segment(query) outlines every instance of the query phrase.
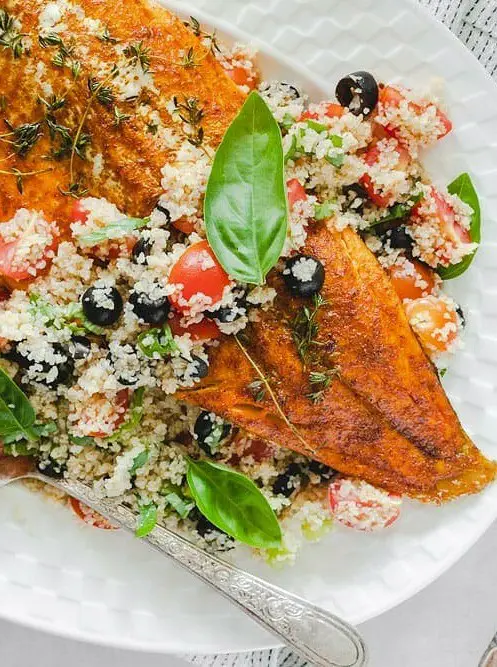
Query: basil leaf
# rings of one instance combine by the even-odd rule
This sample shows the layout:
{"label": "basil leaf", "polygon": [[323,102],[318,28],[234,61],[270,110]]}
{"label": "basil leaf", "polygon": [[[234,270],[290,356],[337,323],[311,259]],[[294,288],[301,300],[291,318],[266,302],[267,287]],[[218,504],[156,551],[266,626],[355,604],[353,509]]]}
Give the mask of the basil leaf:
{"label": "basil leaf", "polygon": [[[473,211],[471,218],[469,233],[472,242],[476,243],[480,243],[481,239],[481,210],[478,196],[471,179],[468,173],[461,173],[447,188],[450,194],[457,195],[463,202],[471,207]],[[462,259],[459,263],[445,267],[438,267],[437,272],[443,280],[447,280],[455,278],[461,275],[468,269],[472,262],[476,253],[476,249],[473,253]]]}
{"label": "basil leaf", "polygon": [[112,239],[121,239],[129,233],[145,226],[150,222],[150,218],[138,218],[126,217],[108,224],[104,227],[88,234],[79,236],[78,239],[79,244],[83,246],[93,246],[104,241]]}
{"label": "basil leaf", "polygon": [[224,466],[206,461],[196,461],[188,459],[187,481],[193,497],[200,512],[218,528],[239,541],[258,548],[268,548],[278,546],[281,541],[281,530],[276,517],[267,500],[254,483],[246,477]]}
{"label": "basil leaf", "polygon": [[157,523],[157,506],[153,503],[140,506],[140,513],[137,527],[135,533],[136,537],[142,538],[148,535],[153,530]]}
{"label": "basil leaf", "polygon": [[135,475],[137,471],[141,468],[147,463],[149,458],[149,454],[148,450],[144,450],[138,454],[135,458],[131,467],[129,471],[130,475]]}
{"label": "basil leaf", "polygon": [[0,368],[0,436],[5,437],[19,436],[25,438],[29,441],[35,440],[37,436],[32,427],[35,421],[35,412],[31,404],[28,399],[22,391],[8,375]]}
{"label": "basil leaf", "polygon": [[260,95],[255,91],[250,94],[240,112],[228,129],[215,157],[206,192],[204,208],[207,238],[218,260],[229,275],[243,282],[260,285],[264,283],[266,275],[279,259],[286,238],[288,215],[288,209],[284,173],[284,163],[281,131],[269,108]]}
{"label": "basil leaf", "polygon": [[139,335],[137,339],[137,344],[142,353],[149,358],[156,358],[156,354],[161,358],[171,354],[179,350],[178,346],[175,342],[171,329],[169,325],[165,325],[162,329],[154,328],[148,330]]}
{"label": "basil leaf", "polygon": [[[285,163],[287,162],[294,157],[297,151],[297,137],[294,133],[293,135],[292,133],[290,141],[291,142],[284,156],[284,159]],[[286,136],[290,137],[290,134]]]}
{"label": "basil leaf", "polygon": [[342,152],[341,154],[329,154],[325,156],[325,160],[336,168],[340,168],[344,164],[345,156]]}

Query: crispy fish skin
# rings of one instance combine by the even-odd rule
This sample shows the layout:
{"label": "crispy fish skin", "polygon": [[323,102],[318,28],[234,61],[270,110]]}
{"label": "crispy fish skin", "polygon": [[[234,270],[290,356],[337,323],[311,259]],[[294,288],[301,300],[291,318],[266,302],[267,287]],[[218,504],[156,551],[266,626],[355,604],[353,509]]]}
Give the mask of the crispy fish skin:
{"label": "crispy fish skin", "polygon": [[[65,12],[62,19],[65,28],[57,34],[67,43],[74,42],[74,58],[81,63],[81,72],[75,82],[69,67],[56,67],[52,61],[58,47],[41,48],[38,38],[41,33],[38,19],[51,0],[11,0],[7,3],[0,0],[0,6],[19,19],[31,43],[29,52],[15,60],[8,50],[0,49],[0,94],[5,97],[6,109],[0,116],[15,126],[43,118],[44,109],[38,98],[47,98],[48,85],[57,96],[66,99],[64,107],[56,113],[58,122],[74,133],[86,111],[89,101],[88,78],[113,86],[112,68],[116,62],[122,71],[131,61],[122,53],[126,46],[140,44],[148,54],[154,89],[143,89],[135,102],[118,101],[107,106],[93,100],[82,129],[91,138],[86,161],[76,156],[71,177],[69,155],[57,160],[46,160],[54,144],[45,135],[24,157],[12,156],[11,144],[0,142],[0,170],[17,169],[23,172],[51,169],[48,173],[24,178],[23,194],[19,193],[13,176],[0,173],[0,211],[2,220],[7,220],[22,206],[40,210],[49,218],[65,222],[73,201],[59,191],[68,189],[71,182],[79,178],[92,195],[106,198],[128,214],[139,216],[149,215],[161,191],[161,168],[173,158],[174,152],[159,135],[151,133],[146,118],[137,108],[157,113],[165,130],[181,137],[182,124],[174,121],[167,107],[175,95],[180,102],[187,98],[196,98],[204,114],[202,122],[206,144],[216,146],[243,102],[243,95],[209,51],[181,20],[163,8],[141,0],[128,0],[125,12],[122,4],[99,0],[81,0],[77,5],[80,12]],[[100,20],[116,43],[105,41],[90,33],[85,23],[85,19]],[[198,61],[195,67],[185,67],[182,63],[183,56],[192,47]],[[117,126],[113,106],[131,117]],[[103,171],[94,170],[96,155],[102,156]]]}
{"label": "crispy fish skin", "polygon": [[[400,302],[379,264],[356,234],[348,229],[342,233],[321,224],[310,231],[306,251],[320,258],[325,267],[326,279],[321,294],[328,303],[319,310],[318,356],[321,370],[338,371],[319,403],[310,402],[309,369],[305,369],[292,338],[292,318],[304,302],[288,296],[280,278],[274,274],[269,280],[278,293],[275,306],[253,325],[245,349],[267,380],[288,422],[284,421],[269,396],[257,403],[247,388],[257,377],[257,372],[236,342],[228,338],[211,356],[210,374],[197,388],[179,393],[183,399],[219,414],[257,436],[315,458],[347,475],[359,477],[397,494],[438,501],[478,491],[495,478],[496,466],[484,458],[463,431],[433,368],[408,325]],[[387,374],[389,379],[382,388],[381,380]],[[359,262],[360,270],[350,265]]]}

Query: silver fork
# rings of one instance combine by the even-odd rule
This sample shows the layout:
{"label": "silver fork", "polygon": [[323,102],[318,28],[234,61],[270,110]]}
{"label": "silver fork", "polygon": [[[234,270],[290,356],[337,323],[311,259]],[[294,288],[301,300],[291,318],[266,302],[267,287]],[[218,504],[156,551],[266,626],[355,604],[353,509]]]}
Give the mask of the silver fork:
{"label": "silver fork", "polygon": [[[364,667],[367,663],[367,651],[363,640],[354,628],[333,614],[208,553],[177,534],[158,525],[143,541],[194,574],[241,609],[267,630],[278,637],[304,659],[319,667]],[[53,486],[78,499],[117,525],[134,534],[137,520],[136,514],[117,501],[98,498],[90,487],[80,482],[53,479],[38,472],[29,459],[15,459],[0,456],[0,488],[10,483],[24,479],[35,479]]]}

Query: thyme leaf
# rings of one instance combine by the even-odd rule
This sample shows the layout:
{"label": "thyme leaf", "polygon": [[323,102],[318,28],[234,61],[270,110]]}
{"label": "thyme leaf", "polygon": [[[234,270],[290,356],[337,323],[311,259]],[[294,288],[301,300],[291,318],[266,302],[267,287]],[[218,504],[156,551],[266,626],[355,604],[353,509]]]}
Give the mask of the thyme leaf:
{"label": "thyme leaf", "polygon": [[173,97],[174,111],[187,127],[185,131],[185,135],[189,143],[198,148],[202,146],[204,138],[204,131],[201,124],[204,117],[204,111],[199,105],[199,100],[194,97],[186,97],[185,95],[183,102],[179,102],[177,97]]}
{"label": "thyme leaf", "polygon": [[101,83],[94,77],[88,77],[88,88],[91,96],[96,98],[99,103],[107,107],[111,106],[114,102],[114,94],[111,88]]}
{"label": "thyme leaf", "polygon": [[319,332],[319,325],[317,321],[317,317],[319,309],[328,304],[319,293],[313,297],[313,304],[311,308],[306,305],[301,308],[296,315],[291,323],[292,329],[292,336],[299,355],[305,366],[311,361],[312,353],[312,348],[321,344],[316,339]]}
{"label": "thyme leaf", "polygon": [[[41,136],[42,134],[41,129],[43,121],[39,121],[31,123],[25,123],[15,127],[5,119],[5,122],[10,132],[0,136],[0,138],[13,144],[13,149],[19,156],[24,157],[33,147]],[[6,137],[11,137],[11,139],[7,139]]]}
{"label": "thyme leaf", "polygon": [[311,371],[309,374],[309,382],[313,389],[314,390],[306,396],[314,403],[322,402],[326,390],[328,389],[331,384],[333,379],[339,374],[339,368],[334,368],[332,369],[328,369],[324,371]]}
{"label": "thyme leaf", "polygon": [[113,123],[115,127],[118,127],[124,122],[131,118],[131,115],[123,112],[121,112],[115,105],[114,110],[114,123]]}
{"label": "thyme leaf", "polygon": [[194,17],[190,16],[188,21],[184,21],[184,25],[190,29],[191,29],[195,36],[199,37],[199,38],[208,40],[210,43],[210,51],[214,56],[216,52],[221,52],[218,40],[217,39],[216,32],[209,33],[203,30],[198,20]]}
{"label": "thyme leaf", "polygon": [[119,40],[110,34],[108,26],[105,26],[103,31],[102,34],[97,36],[97,37],[100,41],[112,44],[115,44],[119,42]]}
{"label": "thyme leaf", "polygon": [[24,172],[16,168],[13,168],[9,170],[0,170],[0,174],[7,175],[11,175],[16,178],[16,182],[17,188],[20,194],[23,194],[23,183],[25,178],[36,175],[50,172],[54,169],[50,168],[32,171]]}
{"label": "thyme leaf", "polygon": [[18,23],[15,18],[8,13],[5,9],[0,9],[0,46],[11,51],[14,58],[17,59],[21,57],[25,51],[25,46],[22,39],[27,35],[25,33],[21,33],[18,28]]}
{"label": "thyme leaf", "polygon": [[133,66],[139,64],[143,72],[146,73],[150,71],[150,49],[144,46],[142,41],[137,43],[128,45],[124,50],[124,54],[129,60],[129,64]]}

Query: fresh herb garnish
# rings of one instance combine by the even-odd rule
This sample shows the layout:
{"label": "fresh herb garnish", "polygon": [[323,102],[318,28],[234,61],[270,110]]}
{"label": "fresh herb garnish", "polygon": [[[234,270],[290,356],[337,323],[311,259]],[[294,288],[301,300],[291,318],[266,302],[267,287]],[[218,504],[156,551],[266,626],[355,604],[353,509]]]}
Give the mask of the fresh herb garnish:
{"label": "fresh herb garnish", "polygon": [[[481,210],[478,195],[468,173],[461,173],[454,181],[450,183],[447,189],[450,194],[458,196],[461,201],[470,206],[473,212],[471,218],[469,232],[471,242],[480,244],[481,238]],[[457,264],[446,267],[438,267],[437,272],[443,280],[447,280],[455,278],[463,274],[471,264],[476,254],[476,251],[464,258]]]}
{"label": "fresh herb garnish", "polygon": [[115,99],[114,94],[112,90],[109,86],[104,85],[103,82],[99,82],[93,77],[89,77],[87,81],[88,89],[91,96],[95,97],[98,102],[104,106],[108,107],[112,105]]}
{"label": "fresh herb garnish", "polygon": [[69,434],[69,440],[70,442],[79,446],[94,446],[95,442],[93,438],[89,436],[76,436]]}
{"label": "fresh herb garnish", "polygon": [[192,30],[195,35],[200,38],[209,40],[210,44],[210,51],[214,56],[216,52],[220,52],[220,48],[217,39],[215,31],[213,33],[209,33],[203,30],[200,25],[199,21],[194,17],[190,16],[189,20],[184,22],[184,25]]}
{"label": "fresh herb garnish", "polygon": [[136,456],[131,467],[129,471],[130,476],[136,475],[137,471],[141,468],[148,462],[149,458],[149,452],[145,449]]}
{"label": "fresh herb garnish", "polygon": [[38,435],[34,429],[36,416],[33,408],[27,397],[6,372],[0,369],[0,437],[11,439],[25,439],[29,441],[33,441],[37,439]]}
{"label": "fresh herb garnish", "polygon": [[157,523],[157,506],[153,503],[145,505],[141,505],[139,509],[139,517],[137,527],[135,533],[136,537],[142,538],[148,535],[155,527]]}
{"label": "fresh herb garnish", "polygon": [[30,302],[29,311],[34,318],[42,318],[45,325],[59,330],[66,327],[70,329],[73,334],[79,335],[88,332],[98,335],[103,335],[105,330],[90,322],[84,314],[80,303],[72,303],[65,306],[57,306],[48,302],[35,293],[31,293],[29,298]]}
{"label": "fresh herb garnish", "polygon": [[329,219],[337,209],[337,206],[335,202],[328,200],[320,204],[315,204],[314,209],[314,218],[319,221]]}
{"label": "fresh herb garnish", "polygon": [[[53,434],[58,431],[56,422],[53,421],[40,424],[41,423],[34,423],[31,429],[34,437],[38,439],[46,437]],[[2,439],[4,447],[7,445],[24,445],[30,448],[29,442],[26,442],[26,437],[21,434],[14,434],[12,435],[3,435]]]}
{"label": "fresh herb garnish", "polygon": [[23,194],[24,186],[24,179],[32,176],[47,173],[53,171],[53,168],[50,168],[38,170],[24,172],[16,168],[12,168],[9,170],[0,170],[0,174],[14,176],[16,179],[16,183],[17,189],[20,194]]}
{"label": "fresh herb garnish", "polygon": [[199,511],[218,528],[239,541],[257,548],[270,548],[281,544],[281,530],[275,514],[264,495],[252,481],[243,475],[224,466],[206,461],[199,461],[189,458],[187,476],[188,485]]}
{"label": "fresh herb garnish", "polygon": [[170,355],[179,350],[178,346],[175,342],[170,326],[166,324],[161,329],[157,328],[150,329],[140,334],[137,339],[137,346],[144,355],[149,358],[162,358]]}
{"label": "fresh herb garnish", "polygon": [[155,135],[157,134],[159,127],[157,123],[152,122],[148,122],[146,126],[147,128],[147,130],[150,134]]}
{"label": "fresh herb garnish", "polygon": [[263,284],[267,274],[279,259],[286,237],[288,216],[281,132],[278,125],[266,103],[258,93],[252,92],[227,131],[215,157],[206,192],[204,210],[208,240],[218,260],[229,275],[243,282],[254,284]]}
{"label": "fresh herb garnish", "polygon": [[199,105],[199,100],[194,97],[185,97],[182,103],[179,102],[177,97],[173,97],[173,101],[175,112],[178,116],[188,127],[184,130],[186,138],[192,145],[198,148],[202,146],[204,138],[204,131],[201,124],[204,117],[204,111]]}
{"label": "fresh herb garnish", "polygon": [[82,246],[92,247],[106,240],[121,239],[131,232],[143,228],[150,222],[150,218],[133,218],[127,217],[115,221],[95,231],[88,234],[84,234],[78,237],[78,243]]}
{"label": "fresh herb garnish", "polygon": [[143,72],[146,73],[150,70],[150,49],[144,46],[142,41],[137,43],[128,45],[124,50],[124,54],[129,60],[129,64],[133,66],[139,64]]}
{"label": "fresh herb garnish", "polygon": [[5,142],[12,144],[14,151],[21,157],[25,157],[28,152],[32,149],[42,135],[41,128],[43,121],[39,121],[30,123],[26,123],[16,126],[11,125],[9,121],[5,120],[5,123],[9,129],[9,132],[0,135],[0,139]]}
{"label": "fresh herb garnish", "polygon": [[50,32],[48,33],[39,35],[38,39],[39,43],[42,48],[57,47],[58,49],[52,59],[52,64],[60,68],[64,67],[67,65],[71,71],[74,79],[78,77],[81,67],[81,63],[72,57],[75,49],[75,43],[73,42],[68,45],[64,42],[59,34],[54,32]]}
{"label": "fresh herb garnish", "polygon": [[122,123],[130,119],[132,115],[119,111],[118,107],[114,107],[114,125],[115,127],[119,127]]}
{"label": "fresh herb garnish", "polygon": [[17,59],[21,57],[25,50],[23,39],[26,35],[18,31],[16,19],[12,16],[4,9],[0,9],[0,46],[11,51],[14,58]]}
{"label": "fresh herb garnish", "polygon": [[169,483],[164,485],[160,492],[166,501],[181,518],[185,519],[193,508],[195,507],[195,503],[191,499],[185,497],[185,491],[180,487]]}
{"label": "fresh herb garnish", "polygon": [[312,308],[306,305],[302,306],[295,316],[291,324],[292,330],[292,336],[299,355],[304,364],[307,365],[312,361],[312,348],[321,345],[316,339],[319,332],[319,325],[317,321],[317,316],[320,309],[328,303],[318,294],[313,296],[313,303]]}
{"label": "fresh herb garnish", "polygon": [[318,403],[323,400],[325,392],[330,386],[333,380],[339,374],[339,368],[331,369],[323,371],[311,371],[309,374],[309,382],[312,387],[313,391],[306,396],[314,403]]}
{"label": "fresh herb garnish", "polygon": [[116,44],[119,40],[110,34],[108,26],[105,26],[103,32],[99,35],[97,37],[100,41],[112,44]]}

